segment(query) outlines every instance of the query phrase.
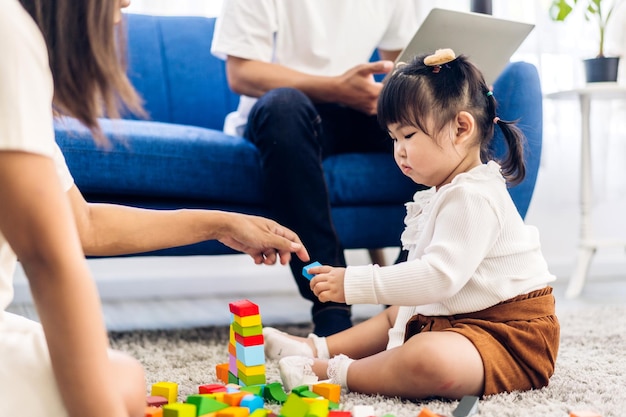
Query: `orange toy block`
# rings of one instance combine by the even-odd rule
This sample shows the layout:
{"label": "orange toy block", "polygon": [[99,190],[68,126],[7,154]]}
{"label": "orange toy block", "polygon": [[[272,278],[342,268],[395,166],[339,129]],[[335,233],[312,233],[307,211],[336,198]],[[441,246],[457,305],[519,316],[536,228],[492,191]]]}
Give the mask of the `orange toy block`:
{"label": "orange toy block", "polygon": [[163,417],[163,409],[160,407],[151,406],[147,406],[145,412],[145,417]]}
{"label": "orange toy block", "polygon": [[325,383],[320,383],[312,385],[311,390],[315,393],[327,399],[332,402],[339,403],[340,401],[341,386],[337,384]]}
{"label": "orange toy block", "polygon": [[163,381],[153,384],[151,388],[151,396],[160,396],[166,398],[169,404],[177,402],[178,394],[178,383]]}
{"label": "orange toy block", "polygon": [[229,303],[230,312],[236,315],[241,317],[253,315],[259,315],[259,306],[246,299],[241,300]]}
{"label": "orange toy block", "polygon": [[441,415],[434,412],[425,407],[420,411],[420,412],[417,417],[441,417]]}
{"label": "orange toy block", "polygon": [[238,391],[236,392],[228,392],[224,394],[223,402],[231,406],[239,406],[243,397],[247,395],[250,395],[250,393],[245,391]]}
{"label": "orange toy block", "polygon": [[216,378],[225,384],[229,383],[228,377],[229,367],[229,363],[224,363],[216,365]]}
{"label": "orange toy block", "polygon": [[221,410],[216,413],[216,417],[248,417],[250,413],[249,409],[245,407],[238,407],[232,406]]}
{"label": "orange toy block", "polygon": [[570,417],[602,417],[601,415],[596,412],[588,410],[577,410],[579,411],[574,411],[570,412]]}

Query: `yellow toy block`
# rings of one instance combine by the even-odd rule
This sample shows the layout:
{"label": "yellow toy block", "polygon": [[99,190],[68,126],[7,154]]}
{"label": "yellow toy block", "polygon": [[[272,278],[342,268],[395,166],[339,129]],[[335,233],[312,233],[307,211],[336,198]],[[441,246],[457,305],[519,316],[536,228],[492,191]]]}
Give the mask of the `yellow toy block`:
{"label": "yellow toy block", "polygon": [[260,409],[257,409],[250,414],[250,417],[267,417],[270,412],[270,410],[262,408],[258,408]]}
{"label": "yellow toy block", "polygon": [[152,385],[151,390],[151,396],[160,396],[166,398],[169,404],[177,402],[178,396],[178,384],[173,382],[162,381]]}
{"label": "yellow toy block", "polygon": [[309,404],[309,408],[307,413],[307,417],[327,417],[329,413],[329,400],[324,398],[322,399],[303,398],[303,400]]}
{"label": "yellow toy block", "polygon": [[228,384],[228,379],[229,363],[223,363],[216,365],[216,376],[218,380],[225,384]]}
{"label": "yellow toy block", "polygon": [[160,407],[151,406],[147,406],[145,412],[145,417],[163,417],[163,409]]}
{"label": "yellow toy block", "polygon": [[248,408],[244,407],[240,407],[232,406],[221,410],[216,413],[216,417],[248,417],[250,413]]}
{"label": "yellow toy block", "polygon": [[193,404],[184,403],[180,403],[176,402],[176,403],[167,404],[163,406],[163,417],[196,417],[196,406]]}
{"label": "yellow toy block", "polygon": [[238,359],[236,363],[238,374],[241,378],[241,374],[247,376],[264,375],[266,371],[265,365],[259,365],[247,366],[240,361]]}
{"label": "yellow toy block", "polygon": [[338,403],[340,402],[341,386],[337,384],[325,383],[320,383],[312,385],[311,389],[314,393],[318,394],[332,402]]}
{"label": "yellow toy block", "polygon": [[257,326],[262,324],[261,316],[260,314],[247,316],[240,316],[233,314],[233,321],[242,327],[248,327]]}

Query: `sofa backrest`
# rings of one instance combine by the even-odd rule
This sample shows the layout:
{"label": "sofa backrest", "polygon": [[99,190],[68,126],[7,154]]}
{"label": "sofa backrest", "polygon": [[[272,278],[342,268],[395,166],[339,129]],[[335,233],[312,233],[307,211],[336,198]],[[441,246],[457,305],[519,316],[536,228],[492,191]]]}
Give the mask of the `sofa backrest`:
{"label": "sofa backrest", "polygon": [[212,56],[210,50],[215,22],[214,18],[199,17],[157,16],[134,14],[124,14],[126,20],[127,38],[128,74],[132,83],[144,100],[144,106],[151,120],[161,122],[183,124],[222,130],[225,116],[236,108],[239,99],[228,87],[224,61]]}

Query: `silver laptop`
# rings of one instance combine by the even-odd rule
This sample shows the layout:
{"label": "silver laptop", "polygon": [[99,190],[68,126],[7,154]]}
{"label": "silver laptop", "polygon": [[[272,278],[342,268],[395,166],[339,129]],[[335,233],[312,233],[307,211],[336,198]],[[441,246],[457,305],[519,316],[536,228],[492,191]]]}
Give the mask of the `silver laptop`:
{"label": "silver laptop", "polygon": [[412,39],[399,56],[395,62],[408,62],[416,55],[424,53],[434,53],[436,49],[450,48],[458,55],[464,54],[481,70],[484,75],[487,85],[492,85],[505,67],[514,53],[534,28],[533,24],[496,18],[490,15],[433,8],[423,22]]}

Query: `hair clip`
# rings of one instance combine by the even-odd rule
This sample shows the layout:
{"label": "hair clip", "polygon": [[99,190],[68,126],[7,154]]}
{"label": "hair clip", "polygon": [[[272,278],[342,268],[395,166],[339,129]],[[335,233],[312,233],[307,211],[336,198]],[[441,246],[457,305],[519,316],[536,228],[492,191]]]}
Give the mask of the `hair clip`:
{"label": "hair clip", "polygon": [[448,48],[443,49],[437,49],[434,54],[432,54],[424,58],[424,64],[433,67],[433,73],[437,73],[441,70],[441,66],[450,62],[456,59],[456,56],[453,50]]}

